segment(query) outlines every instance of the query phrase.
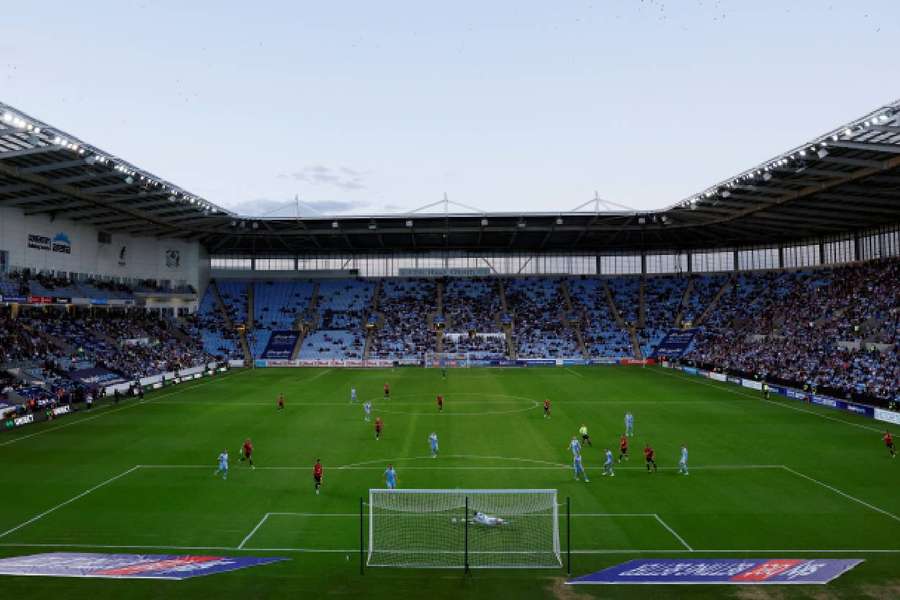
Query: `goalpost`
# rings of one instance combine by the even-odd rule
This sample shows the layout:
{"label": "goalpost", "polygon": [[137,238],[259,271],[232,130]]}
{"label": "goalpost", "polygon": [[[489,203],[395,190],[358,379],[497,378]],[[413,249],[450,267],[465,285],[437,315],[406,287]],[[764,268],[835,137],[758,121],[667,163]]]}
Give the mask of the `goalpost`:
{"label": "goalpost", "polygon": [[406,490],[370,489],[368,506],[368,542],[365,565],[374,567],[435,568],[558,568],[562,566],[559,530],[559,508],[556,489],[410,489]]}
{"label": "goalpost", "polygon": [[438,368],[444,367],[449,368],[468,368],[470,365],[470,356],[468,352],[440,352],[428,351],[425,356],[425,367]]}

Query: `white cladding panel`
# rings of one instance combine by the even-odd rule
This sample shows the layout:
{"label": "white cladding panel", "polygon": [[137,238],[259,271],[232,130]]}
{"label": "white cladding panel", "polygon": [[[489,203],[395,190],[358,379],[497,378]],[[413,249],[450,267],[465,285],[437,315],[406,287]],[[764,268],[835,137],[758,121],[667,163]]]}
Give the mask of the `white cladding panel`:
{"label": "white cladding panel", "polygon": [[0,250],[8,252],[8,263],[12,269],[27,268],[42,271],[59,271],[97,276],[163,280],[188,283],[199,289],[198,281],[200,270],[201,246],[196,242],[132,236],[113,232],[111,244],[99,244],[98,229],[91,226],[60,218],[54,220],[47,214],[28,216],[19,208],[0,206]]}

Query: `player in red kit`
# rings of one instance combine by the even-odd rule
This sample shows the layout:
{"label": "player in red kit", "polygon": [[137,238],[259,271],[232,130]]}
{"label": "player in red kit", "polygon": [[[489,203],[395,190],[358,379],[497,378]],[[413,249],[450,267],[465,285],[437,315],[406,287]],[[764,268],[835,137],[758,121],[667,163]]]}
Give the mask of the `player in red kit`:
{"label": "player in red kit", "polygon": [[651,446],[647,444],[644,450],[644,454],[648,473],[650,472],[652,464],[653,472],[657,472],[657,466],[654,459],[655,453]]}
{"label": "player in red kit", "polygon": [[620,454],[618,462],[622,462],[623,459],[628,461],[628,440],[627,435],[623,434],[620,439]]}
{"label": "player in red kit", "polygon": [[285,402],[284,395],[282,392],[278,397],[277,402],[277,407],[279,410],[284,409]]}
{"label": "player in red kit", "polygon": [[437,406],[440,413],[443,409],[444,399],[442,395],[437,395],[436,402],[437,400]]}
{"label": "player in red kit", "polygon": [[388,383],[386,382],[383,387],[384,400],[385,399],[389,399],[390,395],[390,387]]}
{"label": "player in red kit", "polygon": [[255,467],[252,458],[253,446],[250,438],[247,438],[243,444],[241,454],[241,462],[247,460],[251,469],[255,469]]}
{"label": "player in red kit", "polygon": [[313,469],[313,474],[315,485],[315,491],[316,495],[319,495],[322,482],[323,474],[323,467],[318,457]]}
{"label": "player in red kit", "polygon": [[892,435],[889,431],[885,431],[885,435],[883,436],[883,440],[890,453],[892,458],[896,458],[896,452]]}
{"label": "player in red kit", "polygon": [[551,403],[549,399],[545,399],[543,404],[544,414],[544,418],[550,418],[551,408]]}
{"label": "player in red kit", "polygon": [[376,417],[374,424],[375,428],[375,434],[376,440],[380,440],[381,435],[383,428],[383,422],[381,417]]}

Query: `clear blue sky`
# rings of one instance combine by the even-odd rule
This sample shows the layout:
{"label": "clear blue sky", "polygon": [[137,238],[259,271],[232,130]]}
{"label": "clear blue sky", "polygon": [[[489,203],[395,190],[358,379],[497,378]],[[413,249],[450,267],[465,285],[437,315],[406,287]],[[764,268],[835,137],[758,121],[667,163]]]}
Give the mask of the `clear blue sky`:
{"label": "clear blue sky", "polygon": [[52,1],[4,3],[0,44],[0,99],[224,206],[247,212],[265,212],[297,195],[321,212],[371,212],[418,207],[443,196],[488,210],[567,210],[599,193],[602,197],[638,208],[663,207],[900,96],[897,74],[900,51],[900,1],[769,1],[453,2],[404,2]]}

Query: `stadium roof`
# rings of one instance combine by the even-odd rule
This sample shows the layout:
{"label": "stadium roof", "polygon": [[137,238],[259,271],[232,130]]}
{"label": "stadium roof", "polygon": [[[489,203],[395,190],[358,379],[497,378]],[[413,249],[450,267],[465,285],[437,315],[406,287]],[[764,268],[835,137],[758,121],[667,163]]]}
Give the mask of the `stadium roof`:
{"label": "stadium roof", "polygon": [[900,223],[900,101],[895,101],[660,211],[604,210],[609,206],[598,199],[592,210],[541,213],[490,213],[468,208],[465,212],[450,212],[450,202],[443,203],[444,211],[386,215],[255,218],[238,215],[0,102],[0,206],[19,206],[27,215],[50,214],[95,226],[103,231],[199,240],[215,254],[261,254],[451,250],[516,250],[566,252],[728,247],[782,243]]}

